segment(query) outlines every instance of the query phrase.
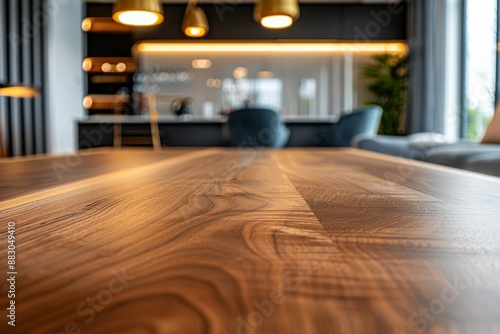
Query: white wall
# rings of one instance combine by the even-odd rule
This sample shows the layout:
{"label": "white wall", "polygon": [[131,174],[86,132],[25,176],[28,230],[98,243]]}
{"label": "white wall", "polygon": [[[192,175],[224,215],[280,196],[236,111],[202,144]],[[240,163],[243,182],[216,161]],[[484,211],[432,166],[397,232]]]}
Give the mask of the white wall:
{"label": "white wall", "polygon": [[81,28],[83,5],[80,0],[48,0],[49,7],[48,40],[48,74],[47,85],[48,97],[47,110],[48,114],[49,148],[49,153],[62,153],[74,151],[77,147],[76,120],[82,118],[85,114],[82,104],[84,88],[83,73],[81,67],[83,51],[83,34]]}

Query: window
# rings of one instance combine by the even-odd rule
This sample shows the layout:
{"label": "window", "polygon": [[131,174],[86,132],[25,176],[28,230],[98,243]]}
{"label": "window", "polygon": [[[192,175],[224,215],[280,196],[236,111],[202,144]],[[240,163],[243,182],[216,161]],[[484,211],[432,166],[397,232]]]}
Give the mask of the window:
{"label": "window", "polygon": [[298,103],[299,111],[299,115],[306,115],[304,116],[313,115],[316,111],[316,79],[312,78],[301,79],[301,83],[299,89],[298,95],[299,99]]}
{"label": "window", "polygon": [[263,107],[272,109],[279,112],[282,108],[282,79],[270,78],[268,79],[241,79],[237,80],[231,79],[224,79],[222,83],[223,105],[223,110],[231,110],[248,107]]}
{"label": "window", "polygon": [[480,141],[493,114],[495,109],[496,68],[497,32],[497,10],[498,0],[482,0],[480,5],[475,0],[466,0],[465,9],[465,96],[465,113],[462,128],[465,130],[462,136],[472,141]]}

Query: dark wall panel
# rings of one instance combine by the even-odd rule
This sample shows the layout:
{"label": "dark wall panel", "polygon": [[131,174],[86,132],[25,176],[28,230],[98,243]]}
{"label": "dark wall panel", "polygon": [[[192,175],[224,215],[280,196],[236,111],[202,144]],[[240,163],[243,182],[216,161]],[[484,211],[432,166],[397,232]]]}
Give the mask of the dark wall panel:
{"label": "dark wall panel", "polygon": [[353,40],[357,41],[382,39],[383,40],[407,40],[407,8],[405,3],[397,4],[364,6],[365,10],[359,10],[359,6],[345,6],[344,18],[347,19],[344,23],[344,38],[348,40]]}
{"label": "dark wall panel", "polygon": [[[43,88],[44,76],[45,46],[44,42],[47,13],[44,0],[0,0],[0,83],[28,84]],[[7,153],[12,156],[46,153],[46,122],[43,91],[40,97],[33,99],[19,99],[0,97],[0,126],[7,142]]]}
{"label": "dark wall panel", "polygon": [[[300,17],[290,28],[279,30],[273,30],[262,28],[253,18],[253,4],[242,4],[230,6],[224,3],[204,4],[203,6],[211,29],[203,39],[235,40],[311,39],[356,40],[406,40],[406,5],[402,3],[393,8],[388,5],[370,5],[300,4]],[[164,5],[165,21],[159,26],[135,29],[135,40],[152,39],[193,39],[184,35],[181,30],[182,21],[186,6],[177,4]],[[97,12],[97,10],[89,10],[89,12]]]}

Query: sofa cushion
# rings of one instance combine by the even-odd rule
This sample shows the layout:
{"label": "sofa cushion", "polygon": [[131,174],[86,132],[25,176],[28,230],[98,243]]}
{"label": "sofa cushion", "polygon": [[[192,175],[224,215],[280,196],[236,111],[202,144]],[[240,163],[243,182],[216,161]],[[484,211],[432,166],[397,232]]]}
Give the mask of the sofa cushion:
{"label": "sofa cushion", "polygon": [[495,114],[492,119],[488,126],[485,134],[482,140],[482,144],[489,143],[493,143],[500,144],[500,103],[498,103]]}
{"label": "sofa cushion", "polygon": [[[389,136],[380,135],[376,136],[359,135],[354,138],[352,144],[354,147],[374,152],[401,157],[408,158],[414,153],[411,151],[407,137]],[[417,152],[417,159],[421,159],[421,152]]]}
{"label": "sofa cushion", "polygon": [[435,147],[429,150],[424,157],[424,161],[452,167],[464,169],[469,159],[479,155],[493,153],[500,153],[500,145],[488,144],[466,143],[456,143],[454,144],[443,144]]}
{"label": "sofa cushion", "polygon": [[476,155],[467,160],[465,165],[465,169],[476,172],[500,177],[500,152],[496,153],[487,153]]}
{"label": "sofa cushion", "polygon": [[353,146],[358,148],[385,154],[407,158],[418,160],[421,160],[424,156],[426,151],[434,147],[442,144],[446,139],[442,135],[435,133],[420,133],[407,136],[386,136],[382,135],[374,136],[360,135],[354,138],[353,142]]}
{"label": "sofa cushion", "polygon": [[413,152],[422,152],[422,156],[429,150],[432,148],[448,142],[447,138],[443,134],[431,132],[424,132],[412,134],[407,137],[408,138],[410,150]]}

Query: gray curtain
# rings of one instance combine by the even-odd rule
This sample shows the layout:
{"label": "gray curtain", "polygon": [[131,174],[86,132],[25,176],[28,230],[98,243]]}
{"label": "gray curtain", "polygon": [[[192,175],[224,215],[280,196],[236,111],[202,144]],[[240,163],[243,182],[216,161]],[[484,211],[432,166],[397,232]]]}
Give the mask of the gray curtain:
{"label": "gray curtain", "polygon": [[408,94],[409,104],[407,109],[406,130],[408,134],[420,132],[443,132],[445,107],[445,65],[445,33],[446,11],[446,0],[408,0],[408,40],[410,49],[409,70],[409,89]]}
{"label": "gray curtain", "polygon": [[46,129],[45,96],[43,84],[45,79],[45,72],[44,65],[46,47],[45,40],[45,30],[50,11],[45,8],[45,0],[0,0],[0,83],[28,84],[36,86],[42,89],[42,94],[34,99],[19,99],[4,97],[0,97],[0,127],[8,144],[6,148],[10,156],[15,156],[45,153],[47,148],[46,141]]}

